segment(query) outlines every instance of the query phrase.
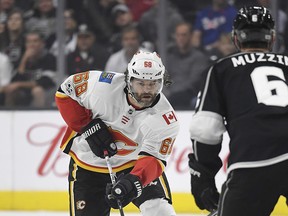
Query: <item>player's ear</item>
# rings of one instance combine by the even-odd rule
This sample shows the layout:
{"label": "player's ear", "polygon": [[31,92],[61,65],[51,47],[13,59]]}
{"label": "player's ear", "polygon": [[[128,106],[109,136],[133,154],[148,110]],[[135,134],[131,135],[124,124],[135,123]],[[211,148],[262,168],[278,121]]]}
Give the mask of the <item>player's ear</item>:
{"label": "player's ear", "polygon": [[235,47],[239,50],[240,50],[240,47],[237,39],[237,35],[234,29],[233,29],[231,33],[231,39]]}

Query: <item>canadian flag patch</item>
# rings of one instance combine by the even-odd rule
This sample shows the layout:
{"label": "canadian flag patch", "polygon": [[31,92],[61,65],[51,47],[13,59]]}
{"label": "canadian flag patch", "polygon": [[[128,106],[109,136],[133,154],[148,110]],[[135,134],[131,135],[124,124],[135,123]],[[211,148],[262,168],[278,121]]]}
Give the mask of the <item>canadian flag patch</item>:
{"label": "canadian flag patch", "polygon": [[177,121],[177,119],[173,111],[169,111],[171,112],[168,112],[163,115],[162,115],[167,124],[169,125]]}

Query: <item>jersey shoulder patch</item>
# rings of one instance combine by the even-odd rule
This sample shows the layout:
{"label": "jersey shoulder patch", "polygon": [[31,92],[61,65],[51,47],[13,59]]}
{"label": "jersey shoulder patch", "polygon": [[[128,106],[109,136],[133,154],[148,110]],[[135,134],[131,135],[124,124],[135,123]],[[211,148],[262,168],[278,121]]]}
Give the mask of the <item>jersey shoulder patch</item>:
{"label": "jersey shoulder patch", "polygon": [[99,82],[103,82],[111,84],[112,81],[114,76],[115,76],[115,73],[109,72],[102,72],[99,78]]}

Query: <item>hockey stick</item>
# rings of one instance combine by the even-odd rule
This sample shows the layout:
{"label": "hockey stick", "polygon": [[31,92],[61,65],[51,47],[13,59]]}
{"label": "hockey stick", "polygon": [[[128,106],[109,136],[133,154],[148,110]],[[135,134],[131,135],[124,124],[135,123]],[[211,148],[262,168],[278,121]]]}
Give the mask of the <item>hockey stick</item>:
{"label": "hockey stick", "polygon": [[218,210],[216,209],[217,210],[212,210],[212,212],[211,212],[206,216],[218,216]]}
{"label": "hockey stick", "polygon": [[[105,158],[108,170],[109,170],[110,178],[113,186],[116,182],[115,175],[114,175],[110,161],[110,158],[107,151],[105,149],[104,154]],[[125,216],[124,213],[121,201],[117,199],[117,203],[119,208],[120,214],[121,216]]]}

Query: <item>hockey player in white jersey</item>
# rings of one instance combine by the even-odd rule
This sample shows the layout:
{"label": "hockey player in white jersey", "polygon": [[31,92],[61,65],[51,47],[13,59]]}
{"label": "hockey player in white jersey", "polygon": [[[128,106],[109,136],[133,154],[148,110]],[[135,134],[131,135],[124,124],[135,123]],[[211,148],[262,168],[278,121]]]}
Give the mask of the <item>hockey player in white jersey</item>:
{"label": "hockey player in white jersey", "polygon": [[[163,169],[172,150],[174,142],[179,130],[179,125],[175,112],[165,96],[161,93],[163,86],[166,82],[165,69],[159,56],[155,53],[139,51],[134,56],[128,65],[127,73],[123,74],[113,72],[89,71],[76,74],[69,77],[62,83],[56,93],[55,100],[59,110],[68,127],[61,145],[63,151],[71,156],[69,173],[70,216],[109,216],[111,208],[120,208],[116,200],[120,200],[123,207],[131,202],[138,207],[144,216],[172,216],[176,215],[172,205],[171,192]],[[116,185],[112,185],[103,152],[108,153],[113,170],[117,177]]]}

